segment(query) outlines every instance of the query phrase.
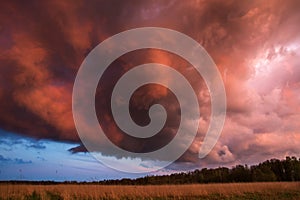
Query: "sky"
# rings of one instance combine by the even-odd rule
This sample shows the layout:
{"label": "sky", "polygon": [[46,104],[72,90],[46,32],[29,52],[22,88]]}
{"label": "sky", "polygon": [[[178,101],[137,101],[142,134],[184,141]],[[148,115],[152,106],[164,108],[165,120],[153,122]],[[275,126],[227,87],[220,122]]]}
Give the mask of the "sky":
{"label": "sky", "polygon": [[[109,109],[111,91],[116,81],[129,70],[142,63],[155,62],[171,66],[188,78],[197,96],[201,113],[199,128],[195,140],[185,153],[170,166],[149,174],[160,174],[206,167],[231,166],[239,164],[255,164],[273,158],[283,159],[286,155],[300,157],[300,41],[299,31],[300,13],[300,1],[296,0],[251,1],[215,0],[125,1],[61,1],[36,1],[24,2],[15,0],[1,3],[0,14],[0,180],[73,180],[86,181],[144,176],[150,173],[132,174],[117,171],[109,168],[97,161],[84,147],[75,128],[72,112],[72,89],[80,65],[91,50],[104,40],[120,32],[141,27],[163,27],[181,32],[192,38],[204,47],[216,64],[224,82],[227,100],[227,115],[221,135],[213,150],[203,159],[198,159],[198,152],[210,122],[211,104],[209,92],[203,80],[184,59],[170,53],[155,49],[139,50],[125,54],[114,61],[105,72],[104,78],[100,79],[95,98],[97,115],[99,123],[111,141],[124,149],[136,152],[147,152],[155,150],[170,142],[176,134],[180,117],[178,101],[167,88],[157,85],[143,86],[134,93],[130,104],[131,115],[137,124],[144,125],[150,122],[147,113],[149,106],[159,102],[166,108],[168,115],[165,127],[155,136],[148,140],[141,140],[124,135],[118,128]],[[146,166],[136,166],[140,159],[138,156],[129,158],[114,154],[110,149],[105,149],[98,154],[103,158],[116,162],[121,159],[131,168],[138,167],[152,168],[151,162]],[[171,85],[175,81],[160,72],[156,77],[162,80],[168,78]],[[184,127],[189,127],[194,121],[185,121]],[[153,71],[149,70],[144,73],[150,76]]]}

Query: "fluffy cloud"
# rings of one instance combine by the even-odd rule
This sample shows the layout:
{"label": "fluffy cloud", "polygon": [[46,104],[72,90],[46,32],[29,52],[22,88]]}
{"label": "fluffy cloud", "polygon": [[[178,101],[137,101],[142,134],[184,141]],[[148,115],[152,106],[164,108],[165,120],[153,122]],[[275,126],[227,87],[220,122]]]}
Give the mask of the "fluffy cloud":
{"label": "fluffy cloud", "polygon": [[[300,99],[299,53],[300,43],[298,23],[300,16],[298,10],[300,2],[296,0],[264,2],[260,1],[203,1],[170,1],[166,2],[150,1],[105,2],[99,1],[90,1],[88,5],[82,1],[70,2],[53,1],[49,2],[34,1],[24,4],[11,1],[3,3],[0,9],[0,111],[0,128],[35,138],[43,138],[61,141],[80,142],[72,118],[72,86],[79,66],[89,51],[106,38],[121,31],[142,26],[158,26],[175,29],[189,35],[203,45],[215,61],[223,77],[227,93],[228,113],[222,136],[211,154],[200,162],[208,164],[250,163],[272,157],[281,157],[291,154],[299,156],[300,139],[299,141]],[[147,108],[153,103],[160,102],[172,113],[169,117],[168,124],[159,136],[147,142],[130,138],[120,132],[112,119],[110,111],[104,105],[109,105],[105,99],[116,80],[125,72],[135,65],[150,62],[159,62],[173,67],[188,77],[197,92],[200,104],[201,116],[199,132],[197,139],[179,161],[197,162],[197,153],[209,124],[210,102],[206,86],[185,61],[169,53],[152,50],[125,55],[114,62],[103,80],[105,88],[98,88],[96,97],[98,117],[107,130],[110,139],[125,148],[140,152],[150,151],[163,145],[173,138],[178,120],[178,105],[171,92],[162,87],[155,86],[142,88],[133,95],[131,110],[134,120],[141,125],[148,123]],[[82,146],[71,151],[86,151]],[[103,154],[112,154],[108,151]]]}

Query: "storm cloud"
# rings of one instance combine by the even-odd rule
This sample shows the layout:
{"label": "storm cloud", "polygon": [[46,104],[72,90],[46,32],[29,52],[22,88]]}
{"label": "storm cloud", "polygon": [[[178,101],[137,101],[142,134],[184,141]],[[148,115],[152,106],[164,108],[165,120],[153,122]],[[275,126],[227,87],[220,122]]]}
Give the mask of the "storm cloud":
{"label": "storm cloud", "polygon": [[[137,152],[147,152],[161,147],[174,137],[180,115],[178,104],[172,93],[163,87],[155,85],[143,87],[134,93],[131,104],[132,117],[140,126],[149,123],[147,112],[150,105],[160,102],[169,112],[167,124],[159,134],[147,141],[133,139],[121,133],[113,120],[108,106],[111,89],[120,76],[136,65],[149,62],[156,62],[171,66],[187,76],[198,96],[201,114],[200,125],[197,137],[189,149],[178,161],[195,163],[196,165],[250,163],[258,162],[269,158],[290,155],[300,156],[300,61],[299,12],[300,2],[296,0],[263,2],[264,1],[250,1],[192,0],[190,1],[88,1],[33,1],[29,2],[11,1],[3,2],[0,9],[0,129],[39,139],[48,139],[59,141],[81,143],[74,125],[72,114],[72,88],[78,69],[86,55],[100,42],[113,35],[132,28],[151,26],[170,28],[186,34],[196,40],[206,49],[217,65],[224,81],[227,95],[227,118],[221,137],[212,152],[204,160],[198,161],[198,151],[209,124],[210,108],[209,92],[202,79],[186,61],[169,53],[153,49],[131,52],[119,58],[111,64],[97,90],[96,105],[98,118],[111,141],[125,149]],[[71,152],[86,151],[83,146],[79,146]],[[108,150],[102,154],[109,155],[113,154]]]}

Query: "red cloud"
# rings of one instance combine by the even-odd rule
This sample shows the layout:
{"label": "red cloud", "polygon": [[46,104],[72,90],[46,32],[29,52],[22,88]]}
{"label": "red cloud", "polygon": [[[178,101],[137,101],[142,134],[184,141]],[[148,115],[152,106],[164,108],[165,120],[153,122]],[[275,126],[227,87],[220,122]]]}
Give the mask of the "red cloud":
{"label": "red cloud", "polygon": [[[222,163],[253,162],[272,157],[281,157],[291,153],[299,156],[299,125],[300,97],[299,54],[300,44],[298,23],[300,16],[298,9],[300,5],[298,0],[265,2],[259,1],[215,1],[196,1],[158,2],[152,1],[142,2],[90,1],[88,5],[84,1],[68,2],[55,1],[47,2],[34,1],[25,4],[11,1],[2,3],[0,14],[0,128],[33,137],[76,142],[80,142],[75,129],[72,116],[72,86],[79,66],[89,51],[106,38],[121,31],[142,26],[158,26],[175,29],[189,35],[203,45],[215,61],[223,77],[227,93],[228,111],[227,119],[222,136],[212,153],[202,163]],[[119,59],[112,65],[116,67],[103,80],[107,87],[112,87],[111,80],[119,76],[134,65],[149,62],[157,62],[174,67],[188,77],[198,95],[202,117],[198,138],[180,160],[196,162],[197,152],[209,123],[210,103],[207,88],[199,75],[182,59],[163,51],[149,50],[144,52],[136,52]],[[141,105],[153,103],[152,98],[161,101],[172,113],[179,109],[177,104],[168,104],[166,99],[172,96],[166,88],[154,86],[136,92],[132,104],[136,112],[141,112]],[[109,115],[102,116],[112,140],[126,148],[138,144],[137,141],[126,142],[126,138],[121,134]],[[166,127],[165,139],[157,140],[159,145],[171,139],[175,132],[174,126],[178,115],[174,115],[170,120],[171,125]],[[143,143],[136,146],[137,151],[148,151],[148,147]],[[109,95],[105,89],[98,88],[98,95]],[[96,110],[101,110],[102,101],[100,97]],[[142,115],[136,114],[136,119]]]}

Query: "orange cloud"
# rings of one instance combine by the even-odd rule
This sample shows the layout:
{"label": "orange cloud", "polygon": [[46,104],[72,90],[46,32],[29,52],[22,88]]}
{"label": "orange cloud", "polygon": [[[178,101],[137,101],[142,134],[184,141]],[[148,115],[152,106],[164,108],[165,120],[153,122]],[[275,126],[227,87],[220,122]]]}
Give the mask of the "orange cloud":
{"label": "orange cloud", "polygon": [[[92,1],[87,4],[83,1],[70,2],[66,1],[32,2],[25,4],[11,1],[3,3],[0,9],[0,111],[0,128],[37,138],[80,142],[75,129],[72,117],[72,86],[78,69],[85,56],[99,43],[110,36],[128,29],[147,26],[159,26],[183,32],[202,44],[216,63],[223,77],[227,93],[228,113],[223,133],[216,147],[208,157],[200,162],[208,164],[217,163],[254,162],[272,156],[276,157],[291,153],[299,155],[298,143],[300,102],[299,39],[299,1],[293,0],[284,2],[276,0],[268,3],[260,1],[213,1],[181,1],[159,2],[155,1],[125,2],[106,2]],[[209,123],[210,107],[210,99],[207,88],[200,75],[196,73],[188,63],[174,55],[158,50],[132,52],[123,56],[113,63],[102,80],[103,85],[97,89],[96,106],[98,114],[104,110],[107,115],[111,114],[105,107],[109,107],[110,103],[105,97],[109,96],[114,84],[121,75],[136,65],[151,62],[156,62],[171,66],[188,78],[199,98],[201,114],[201,125],[198,136],[191,148],[184,154],[181,161],[196,162],[198,149]],[[135,93],[133,104],[133,114],[139,123],[147,122],[147,111],[142,105],[148,107],[155,102],[163,103],[172,113],[165,130],[166,134],[148,141],[141,141],[128,138],[121,134],[111,118],[105,115],[102,120],[113,140],[125,148],[133,148],[135,144],[138,151],[149,151],[151,143],[159,143],[155,148],[169,141],[175,135],[178,118],[178,107],[170,92],[165,87],[153,86],[144,88]],[[163,74],[157,74],[157,78],[166,79],[172,84],[173,80]]]}

